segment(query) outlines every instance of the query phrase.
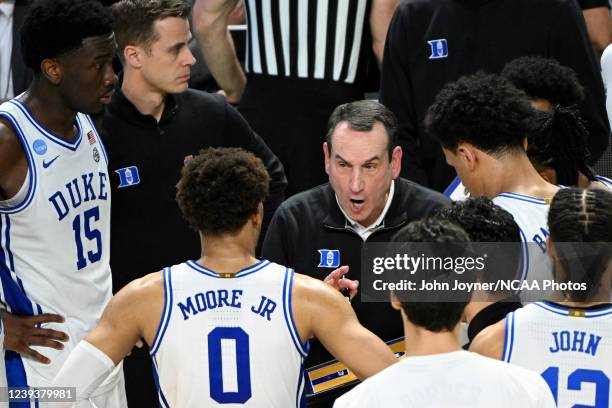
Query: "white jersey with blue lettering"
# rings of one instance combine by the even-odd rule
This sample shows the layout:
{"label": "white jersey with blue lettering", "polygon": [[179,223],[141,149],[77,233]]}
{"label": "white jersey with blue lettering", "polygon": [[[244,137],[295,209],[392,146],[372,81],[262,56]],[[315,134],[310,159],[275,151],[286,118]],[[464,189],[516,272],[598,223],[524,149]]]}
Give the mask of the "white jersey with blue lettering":
{"label": "white jersey with blue lettering", "polygon": [[506,334],[502,360],[536,371],[541,374],[549,385],[559,408],[580,407],[612,407],[612,390],[611,386],[612,374],[612,305],[608,304],[585,308],[572,308],[549,302],[536,302],[510,313],[506,318]]}
{"label": "white jersey with blue lettering", "polygon": [[305,403],[302,363],[308,351],[308,343],[302,344],[292,316],[291,297],[294,272],[290,269],[264,260],[229,277],[220,275],[192,261],[164,269],[165,304],[163,316],[151,348],[161,407],[259,407],[274,408],[301,407]]}
{"label": "white jersey with blue lettering", "polygon": [[[521,279],[528,282],[548,280],[553,279],[552,264],[546,253],[546,239],[549,234],[547,223],[548,212],[550,205],[549,201],[531,196],[516,193],[504,192],[493,198],[493,202],[510,213],[519,227],[522,241],[529,244],[523,253]],[[541,300],[542,291],[538,293],[536,298],[531,298],[530,294],[536,295],[535,292],[523,291],[520,298],[524,301]]]}
{"label": "white jersey with blue lettering", "polygon": [[612,190],[612,179],[603,176],[597,175],[596,176],[595,174],[594,179],[609,190]]}
{"label": "white jersey with blue lettering", "polygon": [[45,386],[49,384],[73,348],[95,327],[112,294],[109,260],[110,202],[110,185],[107,170],[107,157],[101,141],[89,117],[78,112],[76,118],[77,135],[73,142],[66,141],[42,127],[20,101],[14,99],[0,105],[0,115],[14,130],[22,145],[28,166],[26,179],[16,196],[0,202],[0,275],[2,286],[1,298],[11,313],[22,315],[37,315],[43,313],[56,313],[65,317],[67,322],[60,324],[48,324],[44,326],[65,332],[70,336],[63,350],[44,347],[31,347],[51,359],[51,365],[42,364],[13,352],[6,352],[6,368],[9,386]]}

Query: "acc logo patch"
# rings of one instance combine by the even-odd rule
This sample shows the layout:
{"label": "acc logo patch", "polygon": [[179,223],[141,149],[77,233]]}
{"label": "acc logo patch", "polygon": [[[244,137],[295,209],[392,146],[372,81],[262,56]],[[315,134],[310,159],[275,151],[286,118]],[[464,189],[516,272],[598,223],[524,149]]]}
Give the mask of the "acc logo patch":
{"label": "acc logo patch", "polygon": [[114,171],[119,175],[120,181],[119,188],[121,188],[136,185],[140,183],[140,179],[138,170],[136,166],[129,166],[131,167],[122,168]]}
{"label": "acc logo patch", "polygon": [[34,141],[32,146],[34,151],[39,155],[44,155],[47,151],[47,146],[45,142],[41,139],[38,139]]}
{"label": "acc logo patch", "polygon": [[318,251],[320,255],[320,261],[318,267],[329,268],[336,268],[340,266],[340,250],[319,249]]}
{"label": "acc logo patch", "polygon": [[428,59],[433,59],[448,58],[448,45],[446,39],[436,39],[438,40],[433,40],[427,41],[431,49],[431,54]]}
{"label": "acc logo patch", "polygon": [[99,152],[98,151],[96,147],[94,147],[93,150],[93,158],[96,163],[99,162],[100,158]]}

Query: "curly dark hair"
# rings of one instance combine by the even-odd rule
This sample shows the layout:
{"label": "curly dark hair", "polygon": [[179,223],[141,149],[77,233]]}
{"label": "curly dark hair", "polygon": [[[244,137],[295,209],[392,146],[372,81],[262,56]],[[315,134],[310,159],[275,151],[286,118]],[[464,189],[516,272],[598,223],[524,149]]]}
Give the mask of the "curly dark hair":
{"label": "curly dark hair", "polygon": [[269,183],[269,175],[261,160],[251,153],[238,148],[209,148],[203,150],[196,156],[187,162],[183,168],[181,178],[177,185],[177,192],[176,199],[184,217],[192,227],[206,234],[216,235],[236,233],[243,227],[249,217],[257,212],[259,204],[263,202],[268,193]]}
{"label": "curly dark hair", "polygon": [[37,76],[41,71],[41,62],[48,58],[57,58],[81,47],[85,38],[108,35],[112,33],[112,16],[109,9],[104,7],[98,0],[38,0],[31,7],[21,27],[21,45],[25,63]]}
{"label": "curly dark hair", "polygon": [[538,56],[524,56],[511,61],[504,66],[501,75],[510,81],[513,85],[522,90],[532,99],[538,98],[547,100],[553,105],[569,106],[580,103],[584,98],[584,88],[580,83],[574,70],[568,67],[561,65],[557,60]]}
{"label": "curly dark hair", "polygon": [[483,197],[478,197],[459,201],[452,202],[449,206],[440,208],[432,216],[440,220],[446,220],[456,224],[462,228],[468,235],[472,242],[521,242],[520,232],[519,228],[511,214],[502,208],[495,204],[489,198]]}
{"label": "curly dark hair", "polygon": [[[424,328],[429,331],[436,332],[452,331],[459,322],[469,299],[462,302],[435,301],[435,294],[432,294],[432,302],[417,302],[401,301],[402,307],[408,320],[415,325]],[[455,224],[445,220],[439,220],[432,217],[428,217],[421,220],[412,222],[396,233],[390,241],[398,243],[404,242],[431,243],[470,243],[468,235],[463,229]],[[438,276],[431,276],[426,279],[434,279]],[[445,257],[451,254],[440,254]]]}
{"label": "curly dark hair", "polygon": [[558,191],[551,203],[548,216],[548,224],[551,238],[567,281],[587,283],[588,291],[569,291],[568,296],[575,301],[588,301],[596,293],[600,286],[602,277],[612,261],[612,193],[602,189],[585,190],[576,188],[566,188]]}
{"label": "curly dark hair", "polygon": [[523,142],[530,128],[534,111],[527,101],[526,95],[500,76],[480,72],[473,75],[463,77],[455,82],[445,85],[436,97],[434,103],[429,107],[425,121],[427,132],[440,141],[443,147],[454,151],[460,142],[467,142],[490,154],[499,154],[512,150],[523,150]]}
{"label": "curly dark hair", "polygon": [[[520,229],[511,214],[485,197],[477,197],[460,201],[452,202],[450,206],[440,208],[432,216],[439,220],[446,220],[459,226],[469,235],[471,242],[486,243],[516,243],[516,245],[497,246],[495,250],[489,252],[488,267],[484,268],[477,276],[482,282],[494,282],[500,279],[515,279],[519,270],[521,255],[521,240]],[[500,289],[499,293],[511,294]]]}
{"label": "curly dark hair", "polygon": [[556,107],[551,113],[543,112],[538,112],[535,117],[533,131],[529,133],[527,154],[534,167],[540,171],[548,167],[556,170],[557,184],[568,186],[574,186],[578,184],[579,171],[592,181],[596,178],[592,168],[588,164],[591,156],[589,151],[587,142],[589,134],[579,112],[575,106],[570,107]]}

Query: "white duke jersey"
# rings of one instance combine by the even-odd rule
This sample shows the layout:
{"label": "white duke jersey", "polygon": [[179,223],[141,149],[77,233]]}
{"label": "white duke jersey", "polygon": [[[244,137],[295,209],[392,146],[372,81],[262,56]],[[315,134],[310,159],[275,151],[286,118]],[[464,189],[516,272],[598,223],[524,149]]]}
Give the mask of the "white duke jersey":
{"label": "white duke jersey", "polygon": [[541,374],[548,384],[559,408],[580,407],[593,407],[600,408],[612,406],[611,382],[612,378],[612,305],[608,304],[589,308],[571,308],[548,302],[536,302],[510,313],[506,318],[506,334],[503,355],[505,361],[533,370]]}
{"label": "white duke jersey", "polygon": [[516,408],[554,408],[554,401],[545,383],[536,373],[473,353],[461,350],[447,353],[408,357],[371,377],[337,400],[333,408],[432,408]]}
{"label": "white duke jersey", "polygon": [[73,142],[65,141],[42,127],[19,100],[14,99],[0,105],[0,116],[12,126],[20,141],[28,162],[28,172],[25,182],[15,197],[0,202],[0,275],[2,286],[1,298],[10,312],[20,315],[37,315],[43,313],[56,313],[66,317],[66,323],[45,325],[45,327],[67,332],[69,339],[62,351],[44,347],[32,347],[53,361],[48,366],[13,352],[6,352],[6,366],[9,386],[45,386],[52,381],[72,349],[95,327],[112,294],[109,260],[110,204],[110,185],[107,170],[107,156],[89,116],[80,113],[76,115],[77,137]]}
{"label": "white duke jersey", "polygon": [[456,176],[454,180],[451,183],[445,190],[443,194],[453,201],[463,201],[469,198],[470,194],[467,189],[463,184],[459,176]]}
{"label": "white duke jersey", "polygon": [[204,407],[256,407],[277,408],[300,407],[305,404],[302,363],[308,352],[308,343],[302,344],[292,316],[291,297],[294,272],[290,269],[265,260],[226,278],[192,261],[164,269],[165,303],[163,316],[151,348],[160,403],[163,408]]}
{"label": "white duke jersey", "polygon": [[[504,192],[493,198],[493,202],[507,211],[512,215],[519,228],[522,242],[531,243],[523,251],[521,270],[521,279],[530,282],[536,280],[540,282],[545,279],[549,280],[553,278],[552,269],[552,264],[546,253],[546,239],[549,234],[547,223],[548,212],[550,206],[547,200],[516,193]],[[539,300],[542,298],[531,299],[528,291],[523,291],[520,298],[525,301]]]}

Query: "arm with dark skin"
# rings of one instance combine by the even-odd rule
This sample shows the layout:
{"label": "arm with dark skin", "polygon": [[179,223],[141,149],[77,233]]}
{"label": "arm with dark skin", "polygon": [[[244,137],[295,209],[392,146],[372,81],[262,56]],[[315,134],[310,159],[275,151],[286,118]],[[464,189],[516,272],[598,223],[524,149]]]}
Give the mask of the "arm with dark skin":
{"label": "arm with dark skin", "polygon": [[[38,328],[37,325],[52,322],[60,323],[64,322],[64,317],[53,314],[45,314],[33,316],[20,316],[12,314],[6,311],[2,311],[1,316],[5,331],[4,349],[17,352],[23,355],[27,355],[42,363],[50,363],[49,359],[31,348],[32,345],[49,347],[62,350],[63,344],[59,342],[68,340],[66,333],[48,329]],[[0,200],[6,200],[15,196],[27,178],[27,160],[20,142],[11,125],[4,119],[0,118]]]}

